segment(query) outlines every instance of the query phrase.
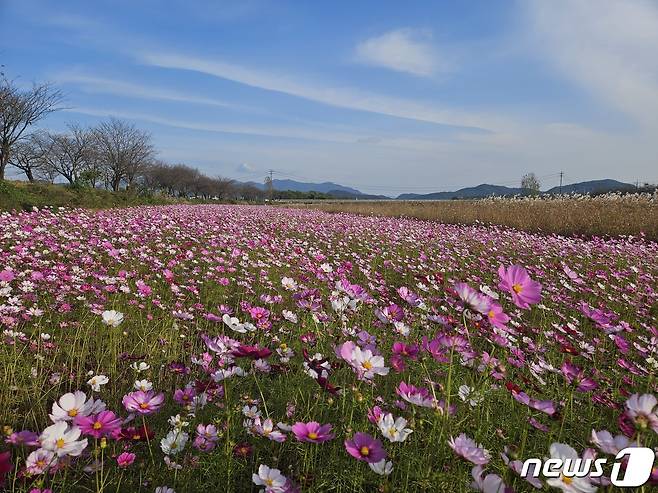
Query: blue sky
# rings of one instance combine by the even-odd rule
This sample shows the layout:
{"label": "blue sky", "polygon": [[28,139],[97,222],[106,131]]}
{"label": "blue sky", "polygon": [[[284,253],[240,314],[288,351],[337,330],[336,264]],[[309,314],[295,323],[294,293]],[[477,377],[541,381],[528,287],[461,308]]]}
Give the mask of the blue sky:
{"label": "blue sky", "polygon": [[22,85],[49,79],[65,92],[67,109],[50,116],[41,126],[55,130],[65,130],[67,122],[95,123],[110,116],[127,119],[151,132],[161,159],[195,165],[208,174],[261,182],[269,168],[278,171],[278,177],[310,181],[333,181],[374,193],[432,192],[483,183],[517,185],[523,172],[534,171],[547,187],[556,185],[561,170],[569,182],[607,177],[630,181],[658,181],[658,2],[652,0],[509,0],[398,2],[298,2],[259,0],[223,1],[61,1],[3,0],[0,4],[0,59],[6,74]]}

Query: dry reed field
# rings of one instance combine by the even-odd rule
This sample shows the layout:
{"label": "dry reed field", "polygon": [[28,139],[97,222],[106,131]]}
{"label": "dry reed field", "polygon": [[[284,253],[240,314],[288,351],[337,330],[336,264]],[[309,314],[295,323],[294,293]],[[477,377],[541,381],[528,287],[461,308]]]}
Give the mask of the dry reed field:
{"label": "dry reed field", "polygon": [[633,195],[625,197],[612,195],[596,198],[578,197],[549,200],[535,199],[503,199],[436,201],[373,201],[363,202],[351,201],[324,203],[296,204],[295,207],[314,208],[329,212],[398,217],[406,217],[437,221],[449,224],[473,224],[478,222],[505,226],[524,231],[566,235],[603,236],[642,235],[651,240],[658,240],[658,202],[654,197]]}

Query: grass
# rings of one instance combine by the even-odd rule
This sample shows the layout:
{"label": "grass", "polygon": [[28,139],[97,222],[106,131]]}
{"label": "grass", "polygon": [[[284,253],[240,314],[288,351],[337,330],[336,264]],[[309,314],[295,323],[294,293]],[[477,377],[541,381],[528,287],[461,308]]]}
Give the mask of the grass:
{"label": "grass", "polygon": [[85,187],[71,187],[59,184],[35,183],[16,181],[0,181],[0,210],[30,210],[34,207],[62,207],[73,208],[77,207],[95,209],[144,205],[161,205],[177,203],[181,203],[182,201],[160,195],[145,195],[133,193],[124,190],[117,192]]}
{"label": "grass", "polygon": [[658,202],[615,200],[565,200],[551,201],[472,201],[468,200],[448,201],[400,201],[368,202],[353,201],[324,203],[300,204],[295,207],[319,209],[323,211],[397,217],[408,217],[436,221],[449,224],[475,224],[480,223],[504,226],[527,232],[567,235],[601,236],[644,235],[648,239],[658,241]]}

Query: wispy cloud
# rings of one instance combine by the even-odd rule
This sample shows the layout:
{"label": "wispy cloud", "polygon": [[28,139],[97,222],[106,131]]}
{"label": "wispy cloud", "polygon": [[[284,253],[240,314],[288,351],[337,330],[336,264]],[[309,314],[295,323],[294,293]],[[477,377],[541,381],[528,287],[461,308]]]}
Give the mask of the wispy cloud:
{"label": "wispy cloud", "polygon": [[139,56],[140,61],[147,65],[180,70],[192,71],[206,74],[258,88],[282,93],[332,106],[427,122],[443,125],[461,127],[469,127],[482,130],[494,131],[501,126],[509,124],[504,118],[498,116],[465,112],[457,109],[434,107],[430,104],[380,95],[348,88],[334,88],[301,81],[296,78],[244,67],[221,61],[161,52],[150,52]]}
{"label": "wispy cloud", "polygon": [[396,71],[408,73],[418,76],[429,76],[435,73],[438,67],[437,58],[432,47],[427,41],[429,35],[428,31],[405,28],[390,31],[379,36],[370,38],[357,44],[355,51],[357,61],[370,65],[387,68]]}
{"label": "wispy cloud", "polygon": [[217,99],[194,96],[184,93],[156,87],[131,83],[120,80],[96,77],[85,75],[79,75],[62,73],[57,75],[53,78],[55,82],[74,84],[78,86],[85,91],[92,93],[97,93],[110,94],[144,99],[161,100],[196,104],[210,106],[238,108],[244,108],[233,103]]}
{"label": "wispy cloud", "polygon": [[523,3],[526,9],[530,36],[542,54],[559,69],[562,75],[579,85],[601,101],[631,117],[636,123],[654,130],[658,129],[658,57],[655,52],[658,45],[658,4],[645,0],[560,0],[548,1],[535,0]]}
{"label": "wispy cloud", "polygon": [[98,117],[113,117],[146,122],[183,129],[222,133],[304,140],[341,143],[352,143],[365,136],[356,136],[351,133],[335,133],[318,131],[306,128],[288,127],[283,126],[245,125],[213,123],[190,121],[144,113],[112,109],[77,107],[64,111]]}

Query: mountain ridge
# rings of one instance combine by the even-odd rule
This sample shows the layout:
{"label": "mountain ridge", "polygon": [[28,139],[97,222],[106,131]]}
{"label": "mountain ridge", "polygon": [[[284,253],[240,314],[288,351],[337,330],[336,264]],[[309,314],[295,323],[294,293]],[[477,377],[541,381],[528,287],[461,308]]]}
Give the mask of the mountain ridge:
{"label": "mountain ridge", "polygon": [[[315,192],[324,193],[338,199],[387,200],[445,200],[486,198],[492,196],[505,196],[528,195],[532,193],[527,189],[482,183],[475,186],[462,188],[455,191],[442,191],[423,194],[407,193],[400,194],[396,197],[363,193],[358,189],[328,181],[319,183],[309,182],[301,182],[289,179],[273,179],[273,188],[278,191]],[[603,193],[613,191],[630,191],[636,189],[634,185],[611,179],[601,179],[574,183],[566,185],[553,187],[540,193],[546,194],[569,193]],[[244,184],[254,186],[261,190],[265,190],[265,184],[251,181]]]}

